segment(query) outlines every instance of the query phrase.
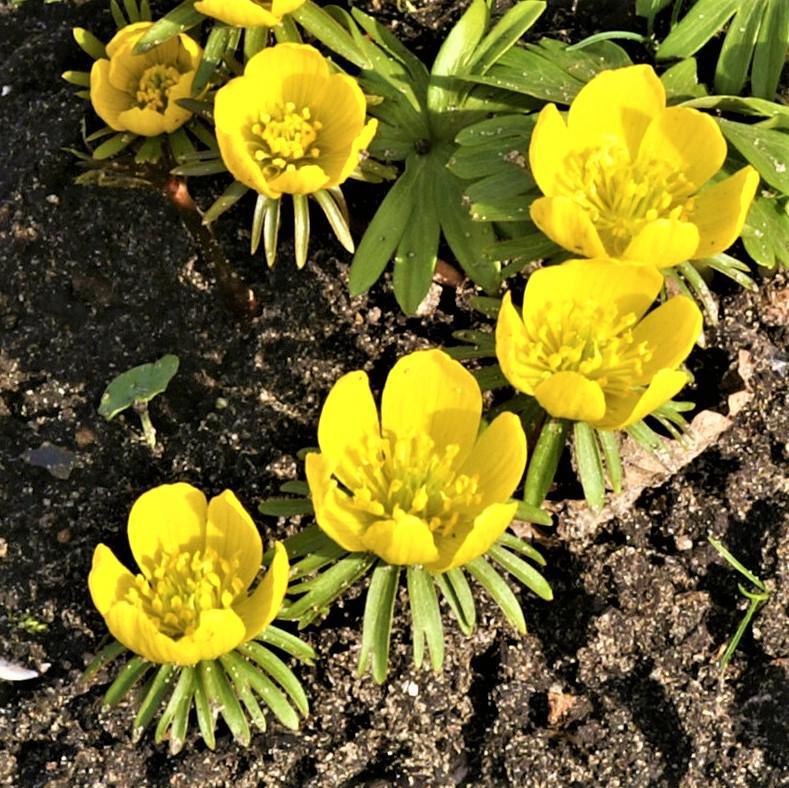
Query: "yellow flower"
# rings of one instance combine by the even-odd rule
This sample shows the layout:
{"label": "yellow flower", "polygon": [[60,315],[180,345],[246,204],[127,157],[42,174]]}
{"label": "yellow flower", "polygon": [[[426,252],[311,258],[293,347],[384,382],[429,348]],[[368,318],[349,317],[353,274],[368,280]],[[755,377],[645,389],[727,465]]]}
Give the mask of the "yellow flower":
{"label": "yellow flower", "polygon": [[147,137],[173,132],[190,119],[192,113],[178,106],[176,99],[190,97],[194,77],[202,56],[202,48],[189,36],[181,34],[141,55],[133,54],[134,47],[153,24],[149,22],[140,22],[123,27],[106,46],[108,58],[95,61],[90,74],[90,98],[95,111],[115,131],[126,131]]}
{"label": "yellow flower", "polygon": [[478,436],[483,398],[476,380],[463,366],[439,350],[417,351],[399,360],[389,373],[383,392],[380,421],[365,372],[346,373],[332,388],[322,410],[317,433],[321,452],[307,455],[306,473],[319,526],[336,542],[349,551],[370,551],[392,565],[422,565],[437,573],[462,565],[487,552],[513,519],[517,505],[509,500],[523,474],[526,461],[526,440],[517,415],[503,412]]}
{"label": "yellow flower", "polygon": [[545,196],[532,202],[531,216],[536,225],[557,244],[589,258],[610,257],[648,262],[663,268],[691,259],[713,256],[729,247],[738,238],[760,179],[754,168],[747,165],[730,177],[703,188],[722,166],[728,148],[715,119],[692,108],[666,107],[665,90],[651,66],[638,65],[601,72],[581,90],[570,107],[566,123],[554,104],[546,105],[540,113],[530,144],[529,157],[533,176]]}
{"label": "yellow flower", "polygon": [[672,398],[688,382],[687,374],[677,369],[690,352],[702,328],[702,313],[691,299],[677,295],[644,316],[661,289],[663,277],[654,266],[601,259],[572,261],[536,271],[527,281],[521,318],[506,293],[496,326],[496,352],[503,373],[515,388],[534,397],[551,416],[586,422],[600,429],[619,429],[635,423]]}
{"label": "yellow flower", "polygon": [[296,10],[304,4],[305,0],[199,0],[194,5],[195,10],[206,16],[212,17],[229,25],[240,27],[275,27],[280,23],[283,16]]}
{"label": "yellow flower", "polygon": [[343,74],[331,74],[328,61],[312,46],[284,43],[263,50],[250,59],[242,76],[232,80],[217,92],[215,106],[216,133],[222,157],[229,170],[238,181],[271,198],[278,198],[284,193],[305,195],[338,185],[346,179],[358,164],[361,151],[369,144],[376,130],[376,120],[365,124],[366,106],[365,97],[355,80]]}
{"label": "yellow flower", "polygon": [[128,534],[131,550],[142,574],[132,575],[102,543],[95,550],[88,583],[92,599],[114,637],[127,648],[152,662],[188,665],[222,656],[262,632],[278,613],[287,588],[289,565],[284,545],[274,542],[274,558],[264,577],[252,593],[247,592],[261,566],[262,543],[253,521],[229,489],[207,503],[202,492],[185,483],[158,486],[139,497],[129,515]]}

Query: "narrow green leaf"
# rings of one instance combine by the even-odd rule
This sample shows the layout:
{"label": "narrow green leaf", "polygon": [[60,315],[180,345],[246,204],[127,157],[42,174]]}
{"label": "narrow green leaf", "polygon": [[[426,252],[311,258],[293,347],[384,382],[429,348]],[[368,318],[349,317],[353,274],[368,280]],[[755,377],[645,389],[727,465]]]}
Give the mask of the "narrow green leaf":
{"label": "narrow green leaf", "polygon": [[673,0],[636,0],[636,15],[653,18],[657,13],[670,4]]}
{"label": "narrow green leaf", "polygon": [[773,99],[777,91],[789,48],[789,4],[784,0],[767,0],[766,6],[755,49],[751,74],[751,87],[754,95],[765,99]]}
{"label": "narrow green leaf", "polygon": [[[334,233],[337,239],[348,252],[354,253],[355,247],[348,224],[348,220],[341,206],[336,200],[329,190],[324,189],[317,192],[312,195],[322,210]],[[342,194],[340,191],[340,197],[342,200]]]}
{"label": "narrow green leaf", "polygon": [[138,710],[134,723],[132,734],[132,742],[137,743],[158,710],[166,695],[172,688],[172,679],[175,667],[167,664],[159,667]]}
{"label": "narrow green leaf", "polygon": [[699,0],[673,29],[657,49],[656,56],[658,60],[689,57],[694,54],[719,31],[734,14],[741,0]]}
{"label": "narrow green leaf", "polygon": [[[190,98],[179,98],[176,103],[181,107],[206,120],[213,124],[214,119],[213,112],[213,104],[202,99]],[[210,147],[215,149],[217,147],[215,138],[213,138]]]}
{"label": "narrow green leaf", "polygon": [[125,11],[130,23],[135,23],[141,21],[140,12],[135,1],[136,0],[123,0]]}
{"label": "narrow green leaf", "polygon": [[307,499],[291,498],[283,498],[273,497],[265,500],[260,503],[258,508],[261,514],[279,517],[288,517],[313,513],[314,509],[311,501]]}
{"label": "narrow green leaf", "polygon": [[320,549],[308,555],[296,563],[291,565],[290,579],[292,584],[290,587],[290,593],[295,594],[299,594],[299,586],[294,582],[301,578],[306,577],[319,571],[328,565],[334,563],[341,557],[348,553],[345,549],[333,543],[329,543]]}
{"label": "narrow green leaf", "polygon": [[517,3],[506,12],[482,40],[473,55],[469,63],[468,68],[476,73],[485,74],[490,67],[523,36],[542,14],[546,7],[546,3],[535,0],[525,0]]}
{"label": "narrow green leaf", "polygon": [[121,10],[119,3],[115,0],[110,0],[110,8],[112,16],[116,26],[119,30],[126,26],[128,23]]}
{"label": "narrow green leaf", "polygon": [[197,155],[197,150],[183,127],[182,127],[168,135],[168,143],[175,161],[179,164],[195,160]]}
{"label": "narrow green leaf", "polygon": [[273,267],[276,260],[280,224],[281,204],[281,197],[276,199],[267,199],[263,219],[263,235],[265,256],[268,267]]}
{"label": "narrow green leaf", "polygon": [[293,205],[294,227],[294,248],[296,265],[298,269],[303,268],[307,261],[310,233],[310,223],[308,198],[306,195],[292,194]]}
{"label": "narrow green leaf", "polygon": [[247,681],[281,723],[291,730],[299,730],[299,718],[295,709],[291,706],[283,692],[278,689],[272,680],[246,660],[240,659],[236,666],[244,680]]}
{"label": "narrow green leaf", "polygon": [[220,23],[215,23],[208,36],[201,61],[192,85],[192,96],[198,96],[210,82],[228,50],[231,40],[232,29]]}
{"label": "narrow green leaf", "polygon": [[380,684],[385,681],[388,670],[388,662],[391,627],[401,567],[380,563],[373,571],[367,594],[363,622],[362,644],[357,671],[357,675],[362,676],[371,662],[372,674],[375,682]]}
{"label": "narrow green leaf", "polygon": [[485,316],[495,318],[498,314],[501,308],[502,299],[483,296],[473,296],[471,300],[471,306],[476,310],[480,312]]}
{"label": "narrow green leaf", "polygon": [[272,199],[263,194],[258,194],[254,211],[250,237],[250,254],[254,255],[258,249],[262,235],[265,216]]}
{"label": "narrow green leaf", "polygon": [[566,52],[576,52],[601,42],[615,40],[629,40],[644,43],[648,41],[649,37],[633,31],[619,30],[604,31],[588,36],[580,41],[566,47]]}
{"label": "narrow green leaf", "polygon": [[108,689],[105,694],[102,703],[105,709],[117,704],[125,695],[147,672],[154,665],[141,657],[135,656],[128,661],[115,680]]}
{"label": "narrow green leaf", "polygon": [[267,45],[270,32],[268,27],[261,26],[256,27],[247,27],[244,31],[244,41],[243,46],[244,60],[248,61],[256,54],[263,50]]}
{"label": "narrow green leaf", "polygon": [[61,74],[61,78],[70,83],[71,84],[82,87],[90,87],[90,74],[87,72],[68,70]]}
{"label": "narrow green leaf", "polygon": [[695,260],[696,267],[701,271],[707,269],[711,269],[718,272],[731,279],[744,288],[754,291],[758,290],[758,287],[752,278],[746,272],[750,271],[749,267],[729,255],[721,254],[714,257]]}
{"label": "narrow green leaf", "polygon": [[545,566],[546,562],[543,556],[528,542],[515,536],[510,533],[505,531],[495,543],[516,551],[529,558],[541,566]]}
{"label": "narrow green leaf", "polygon": [[500,148],[504,140],[510,140],[505,144],[521,143],[532,134],[536,119],[533,115],[513,114],[511,115],[501,115],[483,120],[467,126],[456,135],[455,142],[462,147],[475,147],[493,144]]}
{"label": "narrow green leaf", "polygon": [[587,502],[593,511],[599,511],[605,503],[605,483],[599,447],[595,435],[594,428],[584,422],[575,422],[573,448],[578,472]]}
{"label": "narrow green leaf", "polygon": [[606,430],[597,430],[596,434],[603,452],[608,479],[612,489],[615,494],[621,493],[623,477],[623,471],[619,447],[619,441],[617,432]]}
{"label": "narrow green leaf", "polygon": [[102,669],[127,651],[126,647],[116,640],[112,640],[110,643],[102,648],[91,661],[82,673],[81,680],[86,682]]}
{"label": "narrow green leaf", "polygon": [[163,139],[161,135],[156,137],[146,138],[135,154],[135,163],[139,164],[156,163],[161,159]]}
{"label": "narrow green leaf", "polygon": [[316,658],[316,654],[313,648],[296,636],[273,625],[270,625],[255,637],[256,639],[275,647],[285,652],[296,659],[311,666]]}
{"label": "narrow green leaf", "polygon": [[137,139],[137,135],[129,132],[122,132],[114,135],[100,145],[94,150],[92,155],[95,160],[104,160],[118,154]]}
{"label": "narrow green leaf", "polygon": [[267,727],[265,716],[258,702],[247,678],[244,663],[245,659],[234,651],[218,657],[233,686],[233,690],[255,726],[261,731],[265,731]]}
{"label": "narrow green leaf", "polygon": [[194,702],[198,725],[202,738],[209,749],[214,750],[216,745],[215,736],[216,714],[209,704],[202,678],[201,667],[203,663],[200,663],[196,668],[194,690]]}
{"label": "narrow green leaf", "polygon": [[681,277],[690,288],[703,310],[707,321],[713,326],[717,324],[718,320],[718,305],[714,296],[693,262],[689,261],[685,261],[674,268],[676,274]]}
{"label": "narrow green leaf", "polygon": [[515,518],[522,521],[548,526],[554,525],[550,514],[539,507],[525,502],[521,500],[517,500],[518,506],[516,513]]}
{"label": "narrow green leaf", "polygon": [[509,382],[503,374],[499,365],[495,364],[471,371],[483,392],[509,386]]}
{"label": "narrow green leaf", "polygon": [[751,602],[734,635],[733,635],[721,660],[721,670],[725,670],[750,623],[753,617],[765,600],[755,599]]}
{"label": "narrow green leaf", "polygon": [[414,189],[420,196],[419,201],[412,204],[412,215],[406,225],[395,255],[393,275],[393,287],[396,299],[405,314],[415,314],[421,302],[429,292],[436,263],[440,232],[432,174],[432,167],[426,166],[420,170]]}
{"label": "narrow green leaf", "polygon": [[698,83],[697,68],[697,62],[695,58],[688,58],[678,62],[662,73],[660,78],[665,88],[670,105],[677,99],[687,99],[693,97],[705,96],[707,92],[705,88]]}
{"label": "narrow green leaf", "polygon": [[405,230],[414,205],[418,204],[418,195],[415,191],[415,186],[419,180],[418,176],[425,164],[424,158],[413,156],[406,161],[406,169],[392,186],[376,212],[359,244],[351,265],[349,287],[351,295],[358,295],[366,291],[378,280],[395,251]]}
{"label": "narrow green leaf", "polygon": [[494,544],[486,554],[505,570],[542,599],[549,602],[553,599],[553,591],[545,578],[532,566],[503,547]]}
{"label": "narrow green leaf", "polygon": [[[284,543],[290,560],[298,559],[319,551],[323,552],[330,547],[337,546],[316,524],[312,524],[305,527],[285,539]],[[306,494],[309,495],[309,489]]]}
{"label": "narrow green leaf", "polygon": [[238,650],[248,658],[257,664],[279,684],[293,701],[297,709],[306,717],[309,712],[309,703],[305,692],[297,678],[284,662],[272,652],[254,641],[250,641],[239,646]]}
{"label": "narrow green leaf", "polygon": [[[531,206],[537,195],[535,193],[516,197],[511,197],[489,202],[474,202],[470,208],[470,217],[477,222],[523,222],[529,219]],[[491,243],[496,239],[492,236]]]}
{"label": "narrow green leaf", "polygon": [[249,744],[251,735],[246,717],[240,705],[238,698],[232,688],[221,664],[218,660],[204,660],[199,663],[198,669],[202,686],[209,704],[218,710],[230,729],[235,740],[245,746]]}
{"label": "narrow green leaf", "polygon": [[714,80],[715,91],[724,94],[738,94],[744,88],[759,29],[764,15],[765,6],[757,0],[752,2],[741,4],[727,31],[716,66]]}
{"label": "narrow green leaf", "polygon": [[280,485],[280,491],[286,493],[295,494],[304,497],[309,497],[310,493],[309,485],[305,481],[299,480],[289,480]]}
{"label": "narrow green leaf", "polygon": [[170,171],[174,175],[187,176],[207,176],[227,172],[227,167],[221,159],[217,159],[212,161],[201,161],[178,165]]}
{"label": "narrow green leaf", "polygon": [[98,60],[107,57],[105,46],[94,34],[83,28],[76,27],[71,30],[77,44],[94,60]]}
{"label": "narrow green leaf", "polygon": [[423,567],[407,566],[407,582],[409,602],[411,611],[414,655],[414,663],[419,669],[423,661],[425,644],[427,645],[433,670],[438,673],[443,666],[445,645],[440,611],[433,578]]}
{"label": "narrow green leaf", "polygon": [[719,554],[735,569],[747,579],[755,586],[763,591],[767,590],[763,581],[749,570],[737,559],[730,552],[720,541],[708,535],[708,541]]}
{"label": "narrow green leaf", "polygon": [[701,109],[719,109],[740,114],[757,116],[775,119],[775,124],[780,128],[789,129],[789,106],[755,97],[725,96],[709,96],[705,95],[684,101],[681,106],[693,107]]}
{"label": "narrow green leaf", "polygon": [[769,197],[758,196],[753,202],[742,233],[742,240],[749,255],[760,265],[772,268],[778,264],[789,268],[789,202],[776,197]]}
{"label": "narrow green leaf", "polygon": [[453,568],[442,574],[432,576],[435,583],[439,587],[462,633],[468,636],[473,633],[476,623],[476,608],[473,595],[462,568]]}
{"label": "narrow green leaf", "polygon": [[169,748],[170,754],[174,755],[181,751],[185,740],[194,690],[195,676],[195,668],[191,666],[180,667],[180,674],[174,690],[157,724],[155,732],[155,741],[158,745],[163,741],[169,732]]}
{"label": "narrow green leaf", "polygon": [[142,54],[174,37],[180,33],[195,27],[205,18],[201,14],[194,10],[194,0],[185,0],[156,22],[152,26],[135,46],[134,54]]}
{"label": "narrow green leaf", "polygon": [[141,0],[140,7],[140,20],[149,22],[152,21],[152,17],[149,0]]}
{"label": "narrow green leaf", "polygon": [[550,239],[539,231],[515,237],[515,238],[495,243],[485,249],[484,255],[487,259],[496,260],[516,260],[525,264],[533,261],[549,258],[562,249]]}
{"label": "narrow green leaf", "polygon": [[468,563],[465,567],[498,605],[505,617],[519,633],[525,634],[526,626],[522,609],[515,595],[502,577],[482,556]]}
{"label": "narrow green leaf", "polygon": [[543,425],[528,465],[524,490],[524,500],[527,504],[538,507],[542,504],[553,481],[559,461],[565,445],[568,428],[568,422],[564,420],[549,418]]}
{"label": "narrow green leaf", "polygon": [[234,205],[249,191],[249,187],[237,181],[233,181],[227,188],[220,197],[215,200],[203,216],[202,223],[206,225],[210,224]]}
{"label": "narrow green leaf", "polygon": [[626,428],[626,432],[641,446],[648,451],[655,453],[661,450],[664,444],[663,439],[655,432],[642,420]]}

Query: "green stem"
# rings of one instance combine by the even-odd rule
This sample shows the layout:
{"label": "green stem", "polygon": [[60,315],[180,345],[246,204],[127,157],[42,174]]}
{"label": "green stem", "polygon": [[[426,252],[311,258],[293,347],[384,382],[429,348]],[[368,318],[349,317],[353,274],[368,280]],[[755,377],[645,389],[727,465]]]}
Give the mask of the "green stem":
{"label": "green stem", "polygon": [[139,402],[135,404],[135,409],[140,419],[144,436],[148,446],[152,451],[156,446],[156,431],[151,421],[147,402]]}

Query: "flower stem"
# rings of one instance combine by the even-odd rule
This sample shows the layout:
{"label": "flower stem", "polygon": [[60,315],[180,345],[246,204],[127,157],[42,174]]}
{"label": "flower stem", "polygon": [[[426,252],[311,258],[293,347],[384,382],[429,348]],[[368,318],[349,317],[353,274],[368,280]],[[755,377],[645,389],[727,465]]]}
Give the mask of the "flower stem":
{"label": "flower stem", "polygon": [[134,408],[140,419],[144,436],[149,449],[154,450],[156,446],[156,431],[151,421],[147,402],[136,402]]}

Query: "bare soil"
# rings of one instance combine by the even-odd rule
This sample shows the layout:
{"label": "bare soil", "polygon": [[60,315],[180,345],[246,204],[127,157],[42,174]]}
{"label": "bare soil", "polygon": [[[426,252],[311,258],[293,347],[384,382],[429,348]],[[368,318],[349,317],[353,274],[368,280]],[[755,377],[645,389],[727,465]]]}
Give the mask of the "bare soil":
{"label": "bare soil", "polygon": [[[395,357],[418,346],[447,341],[451,330],[474,323],[465,292],[445,287],[432,314],[416,320],[400,316],[386,282],[365,297],[349,299],[346,286],[348,257],[315,218],[310,262],[298,273],[286,248],[273,271],[249,256],[246,202],[222,221],[221,242],[262,305],[254,320],[241,322],[219,300],[211,269],[167,202],[152,192],[75,187],[75,159],[62,148],[79,145],[83,106],[58,74],[85,64],[69,29],[82,24],[107,37],[112,24],[104,3],[45,5],[29,0],[18,9],[0,7],[0,450],[0,658],[31,667],[51,665],[38,680],[0,684],[0,783],[8,785],[523,786],[784,786],[789,768],[789,636],[787,344],[788,286],[784,275],[760,275],[760,292],[747,293],[716,279],[722,318],[689,360],[697,382],[688,394],[703,408],[728,414],[728,396],[747,387],[755,394],[733,417],[730,428],[670,480],[644,491],[629,512],[578,534],[566,523],[542,538],[556,599],[551,605],[521,593],[530,633],[519,638],[484,601],[478,633],[466,640],[450,625],[446,670],[438,677],[411,667],[410,634],[401,615],[394,631],[391,677],[383,688],[355,676],[361,608],[354,597],[305,635],[322,656],[315,668],[299,670],[314,709],[300,733],[288,732],[274,723],[244,750],[222,729],[214,754],[195,738],[177,758],[147,738],[132,746],[128,710],[100,713],[103,685],[81,686],[79,674],[106,631],[87,594],[86,579],[94,546],[102,540],[128,560],[124,520],[135,497],[153,485],[182,478],[213,494],[232,487],[249,509],[301,471],[295,452],[313,444],[319,407],[332,382],[344,371],[364,367],[379,386]],[[107,423],[95,412],[103,388],[116,373],[172,351],[182,364],[168,391],[151,405],[162,449],[153,456],[142,442],[134,415]],[[742,613],[736,578],[705,540],[711,533],[770,585],[772,594],[723,677],[714,662]],[[365,4],[429,52],[459,10],[454,3],[374,2]],[[587,31],[634,23],[621,13],[630,3],[578,3],[577,18],[568,2],[555,4],[539,32]],[[46,443],[74,452],[74,466],[64,479],[26,461],[24,454]],[[288,535],[299,522],[256,518],[266,538]],[[557,497],[579,494],[567,468]],[[202,205],[221,184],[209,182],[196,191]],[[356,189],[358,205],[371,193]]]}

